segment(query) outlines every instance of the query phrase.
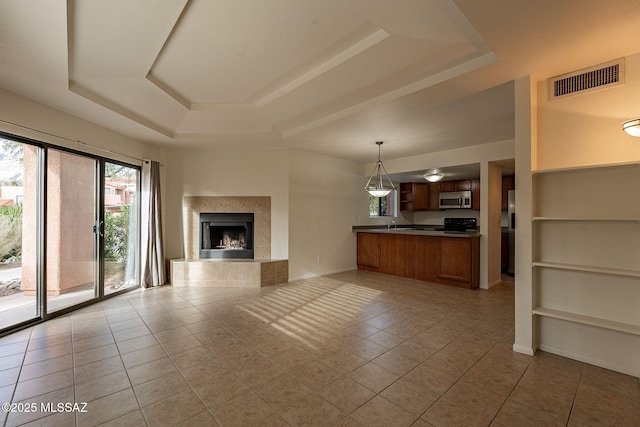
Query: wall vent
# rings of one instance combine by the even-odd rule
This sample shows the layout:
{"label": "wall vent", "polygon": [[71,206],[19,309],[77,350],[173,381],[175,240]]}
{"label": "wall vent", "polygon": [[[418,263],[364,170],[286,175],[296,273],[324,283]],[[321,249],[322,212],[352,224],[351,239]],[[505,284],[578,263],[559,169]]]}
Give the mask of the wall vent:
{"label": "wall vent", "polygon": [[584,93],[598,89],[615,86],[624,83],[624,58],[616,60],[552,78],[548,80],[549,99],[551,100],[574,95]]}

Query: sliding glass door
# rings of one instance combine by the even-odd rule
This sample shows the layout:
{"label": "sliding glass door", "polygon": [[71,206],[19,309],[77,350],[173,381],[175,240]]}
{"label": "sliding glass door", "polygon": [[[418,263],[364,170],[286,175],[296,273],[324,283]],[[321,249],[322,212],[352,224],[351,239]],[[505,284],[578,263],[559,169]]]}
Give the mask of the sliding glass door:
{"label": "sliding glass door", "polygon": [[67,312],[77,306],[96,301],[113,294],[139,286],[139,210],[138,197],[141,168],[45,144],[0,134],[0,334],[25,324]]}
{"label": "sliding glass door", "polygon": [[140,180],[140,175],[137,169],[124,165],[108,162],[105,163],[104,192],[104,294],[110,294],[119,290],[138,286],[138,232],[138,184]]}
{"label": "sliding glass door", "polygon": [[40,173],[40,147],[0,137],[0,330],[35,319],[39,316],[38,295],[38,262],[39,200],[37,191]]}
{"label": "sliding glass door", "polygon": [[49,313],[93,299],[98,297],[99,246],[103,225],[99,217],[97,183],[99,162],[93,158],[48,148],[47,152],[46,195],[46,282],[47,312]]}

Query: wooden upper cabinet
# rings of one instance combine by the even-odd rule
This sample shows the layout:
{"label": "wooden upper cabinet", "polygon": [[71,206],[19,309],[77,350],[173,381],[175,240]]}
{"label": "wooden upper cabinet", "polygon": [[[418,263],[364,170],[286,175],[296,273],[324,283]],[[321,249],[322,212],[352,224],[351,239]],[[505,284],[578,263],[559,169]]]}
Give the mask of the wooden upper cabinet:
{"label": "wooden upper cabinet", "polygon": [[456,180],[458,181],[454,181],[455,185],[455,191],[467,191],[471,190],[471,181],[469,180]]}
{"label": "wooden upper cabinet", "polygon": [[472,209],[475,210],[480,210],[480,180],[478,179],[473,179],[475,180],[471,180],[472,202]]}
{"label": "wooden upper cabinet", "polygon": [[419,211],[424,210],[428,210],[429,204],[429,188],[427,183],[413,183],[414,201],[414,210]]}
{"label": "wooden upper cabinet", "polygon": [[400,210],[413,210],[413,190],[412,183],[401,183],[399,187],[399,202]]}
{"label": "wooden upper cabinet", "polygon": [[446,181],[438,183],[439,185],[439,192],[467,191],[471,190],[471,180],[456,180],[454,181]]}
{"label": "wooden upper cabinet", "polygon": [[438,183],[439,187],[439,192],[451,192],[456,191],[456,182],[454,181],[444,181],[446,182],[442,182]]}
{"label": "wooden upper cabinet", "polygon": [[429,204],[429,188],[427,183],[400,183],[400,210],[418,211],[423,210],[428,210]]}
{"label": "wooden upper cabinet", "polygon": [[440,190],[439,183],[428,183],[429,191],[429,206],[428,210],[433,211],[439,211],[439,194]]}

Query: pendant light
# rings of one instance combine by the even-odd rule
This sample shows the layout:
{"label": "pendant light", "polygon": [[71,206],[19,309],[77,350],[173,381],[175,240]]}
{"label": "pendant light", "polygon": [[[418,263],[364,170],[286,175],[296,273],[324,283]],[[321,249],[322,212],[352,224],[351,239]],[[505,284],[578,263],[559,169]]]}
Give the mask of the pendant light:
{"label": "pendant light", "polygon": [[[388,175],[382,163],[380,155],[380,148],[384,141],[377,141],[376,143],[378,146],[379,150],[377,163],[364,189],[372,196],[377,197],[382,197],[386,196],[395,189],[395,188]],[[386,177],[387,183],[383,182]]]}
{"label": "pendant light", "polygon": [[623,123],[622,126],[624,131],[631,136],[640,137],[640,119],[635,119],[629,120]]}

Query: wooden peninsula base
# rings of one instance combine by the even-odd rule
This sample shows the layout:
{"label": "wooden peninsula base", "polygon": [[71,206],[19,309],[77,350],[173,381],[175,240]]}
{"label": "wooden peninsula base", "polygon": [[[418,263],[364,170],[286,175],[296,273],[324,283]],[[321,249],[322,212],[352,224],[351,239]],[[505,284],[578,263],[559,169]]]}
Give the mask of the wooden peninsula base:
{"label": "wooden peninsula base", "polygon": [[357,259],[358,269],[376,272],[470,289],[476,289],[479,285],[479,265],[480,261],[479,248],[480,238],[478,234],[452,234],[450,238],[443,233],[418,234],[399,231],[395,232],[357,232]]}

